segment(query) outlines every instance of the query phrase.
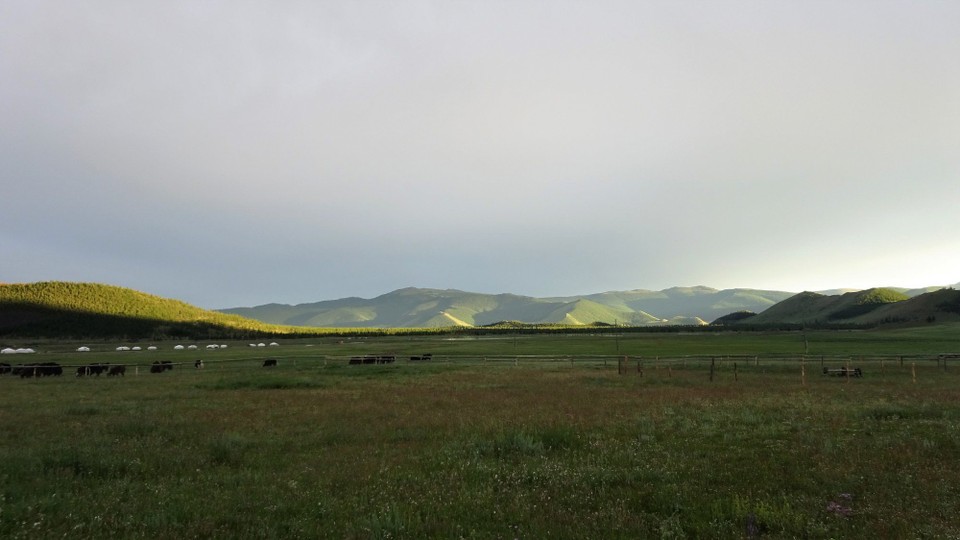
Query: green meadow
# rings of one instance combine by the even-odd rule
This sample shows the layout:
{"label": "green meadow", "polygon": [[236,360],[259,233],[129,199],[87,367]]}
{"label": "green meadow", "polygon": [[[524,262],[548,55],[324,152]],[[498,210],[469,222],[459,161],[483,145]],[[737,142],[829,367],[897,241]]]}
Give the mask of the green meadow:
{"label": "green meadow", "polygon": [[[125,377],[74,377],[71,367],[60,377],[23,379],[0,375],[0,537],[7,538],[298,538],[954,538],[960,536],[960,361],[938,356],[960,352],[960,325],[930,325],[881,331],[659,334],[333,337],[278,340],[278,347],[249,347],[249,342],[227,341],[228,349],[173,351],[174,342],[158,342],[159,351],[116,352],[114,347],[133,343],[38,341],[14,345],[37,349],[35,355],[3,355],[2,362],[125,363]],[[397,355],[395,364],[348,365],[350,356]],[[849,366],[863,369],[864,378],[823,376],[822,369]],[[148,367],[155,359],[176,362],[174,370],[152,375]],[[409,355],[434,354],[429,362],[410,362]],[[278,359],[277,368],[262,368],[264,358]],[[89,353],[74,353],[80,344],[92,347]]]}

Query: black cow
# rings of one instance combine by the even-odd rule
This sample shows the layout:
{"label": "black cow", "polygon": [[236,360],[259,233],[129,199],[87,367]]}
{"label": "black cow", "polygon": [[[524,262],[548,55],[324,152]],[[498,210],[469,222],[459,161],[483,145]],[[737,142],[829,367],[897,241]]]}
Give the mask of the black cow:
{"label": "black cow", "polygon": [[125,376],[125,365],[114,365],[109,367],[108,376],[117,376],[115,375]]}
{"label": "black cow", "polygon": [[203,363],[202,359],[197,359],[194,364],[194,367],[197,369],[203,368]]}
{"label": "black cow", "polygon": [[63,372],[63,368],[58,364],[54,362],[48,362],[40,364],[42,376],[62,376]]}
{"label": "black cow", "polygon": [[0,363],[0,375],[9,373],[13,370],[12,369],[11,365],[7,363]]}
{"label": "black cow", "polygon": [[154,361],[150,368],[150,373],[161,373],[164,371],[173,369],[173,365],[171,361],[165,360],[163,361]]}
{"label": "black cow", "polygon": [[102,373],[106,372],[109,368],[108,364],[97,363],[93,363],[86,366],[82,366],[77,369],[76,376],[90,376],[94,375],[98,376]]}
{"label": "black cow", "polygon": [[276,367],[277,365],[277,360],[275,359],[265,359],[263,363],[263,367]]}

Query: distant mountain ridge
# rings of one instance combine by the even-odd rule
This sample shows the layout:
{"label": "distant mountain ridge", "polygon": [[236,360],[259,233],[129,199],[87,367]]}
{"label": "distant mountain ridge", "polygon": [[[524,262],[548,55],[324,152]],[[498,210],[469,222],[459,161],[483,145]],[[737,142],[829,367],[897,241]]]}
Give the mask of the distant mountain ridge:
{"label": "distant mountain ridge", "polygon": [[595,323],[632,325],[702,324],[737,310],[761,311],[793,295],[789,292],[747,289],[720,290],[699,286],[695,287],[675,287],[659,291],[642,290],[614,291],[578,296],[540,298],[510,294],[481,294],[452,289],[403,288],[371,299],[354,297],[293,305],[275,304],[225,309],[219,311],[274,324],[329,327],[426,327],[458,325],[483,326],[505,321],[516,321],[533,324],[559,324],[586,325]]}

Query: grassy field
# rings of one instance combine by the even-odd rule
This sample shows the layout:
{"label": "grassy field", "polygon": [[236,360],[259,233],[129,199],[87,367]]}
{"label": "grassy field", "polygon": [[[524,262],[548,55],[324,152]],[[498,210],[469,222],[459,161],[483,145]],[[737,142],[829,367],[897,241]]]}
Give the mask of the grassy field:
{"label": "grassy field", "polygon": [[[174,351],[168,342],[158,352],[114,353],[115,343],[88,343],[93,353],[74,353],[77,343],[42,342],[12,344],[37,348],[37,355],[3,355],[4,362],[54,361],[67,365],[104,361],[130,364],[126,377],[0,378],[0,538],[98,537],[563,538],[803,538],[957,538],[960,532],[960,367],[916,356],[960,351],[960,327],[943,325],[878,332],[584,336],[528,336],[476,339],[422,338],[280,340],[280,347],[253,348],[234,342],[222,351]],[[867,373],[861,380],[821,376],[820,355],[825,366],[855,365]],[[346,365],[349,355],[398,354],[401,360],[390,365]],[[149,375],[146,366],[156,358],[184,363],[172,371]],[[408,362],[402,356],[432,352],[432,362]],[[259,367],[266,356],[279,359],[277,368]],[[631,356],[621,375],[617,357]],[[191,367],[197,357],[206,363],[201,371]],[[711,382],[710,357],[716,358]]]}

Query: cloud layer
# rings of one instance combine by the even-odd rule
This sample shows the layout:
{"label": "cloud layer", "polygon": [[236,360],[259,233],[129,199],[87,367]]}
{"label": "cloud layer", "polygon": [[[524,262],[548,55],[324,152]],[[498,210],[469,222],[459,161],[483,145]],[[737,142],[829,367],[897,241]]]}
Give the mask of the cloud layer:
{"label": "cloud layer", "polygon": [[721,2],[299,3],[93,2],[13,1],[0,6],[0,176],[5,196],[0,231],[6,258],[0,280],[72,279],[121,284],[214,307],[375,295],[408,285],[547,295],[699,284],[796,290],[851,286],[947,284],[959,280],[960,120],[960,6],[947,2]]}

